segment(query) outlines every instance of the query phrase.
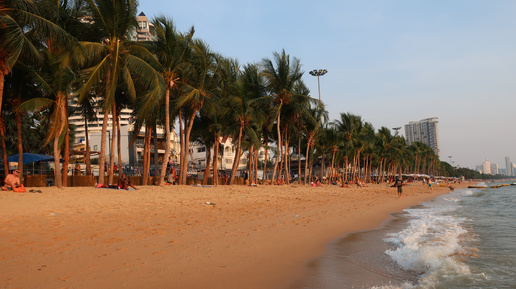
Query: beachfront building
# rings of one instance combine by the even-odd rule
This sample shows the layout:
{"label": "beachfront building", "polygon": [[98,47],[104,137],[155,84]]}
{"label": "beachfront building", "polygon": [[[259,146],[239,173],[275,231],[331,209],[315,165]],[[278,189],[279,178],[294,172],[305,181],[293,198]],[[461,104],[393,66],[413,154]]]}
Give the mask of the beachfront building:
{"label": "beachfront building", "polygon": [[514,172],[513,165],[511,162],[509,157],[507,155],[505,158],[505,163],[506,175],[509,176],[514,176]]}
{"label": "beachfront building", "polygon": [[490,163],[488,159],[487,159],[483,162],[482,167],[482,173],[485,174],[491,174],[491,167]]}
{"label": "beachfront building", "polygon": [[[233,163],[236,156],[236,146],[230,137],[221,137],[220,142],[221,148],[219,149],[218,164],[218,170],[223,171],[228,171],[232,170]],[[193,165],[197,170],[201,171],[206,168],[207,158],[207,152],[205,146],[197,143],[191,143],[190,149],[191,159]],[[241,157],[239,165],[237,170],[246,170],[248,165],[249,155],[248,151],[244,151]],[[265,148],[260,148],[258,152],[258,162],[265,162]],[[213,157],[213,149],[211,147],[210,156]],[[268,155],[270,161],[271,152],[269,151]]]}
{"label": "beachfront building", "polygon": [[490,164],[490,171],[492,175],[496,175],[499,174],[498,164]]}
{"label": "beachfront building", "polygon": [[[134,128],[132,123],[132,119],[127,109],[124,115],[120,114],[120,137],[121,157],[122,165],[125,166],[139,167],[143,165],[143,157],[145,128],[143,127],[136,137],[134,134]],[[69,117],[69,122],[76,126],[76,141],[73,146],[73,153],[76,155],[75,160],[81,163],[84,162],[84,155],[86,151],[86,124],[82,116],[74,114]],[[95,121],[88,121],[88,138],[92,159],[98,158],[100,151],[101,143],[102,121],[103,116],[99,109],[96,113]],[[180,141],[178,135],[172,130],[169,145],[171,149],[170,159],[175,163],[179,163],[180,145]],[[161,165],[165,151],[165,142],[166,138],[163,127],[157,127],[157,143],[158,161]],[[108,138],[105,155],[109,161],[111,150],[111,141],[109,141],[113,135],[112,124],[112,116],[109,115],[107,134]],[[151,164],[154,164],[154,143],[151,141]],[[118,162],[117,150],[115,148],[115,162]],[[134,136],[134,142],[132,142]]]}
{"label": "beachfront building", "polygon": [[439,157],[440,153],[438,135],[438,124],[437,117],[432,117],[434,118],[429,118],[418,121],[412,121],[405,125],[405,136],[409,146],[415,142],[425,143],[433,149],[435,154]]}
{"label": "beachfront building", "polygon": [[143,13],[145,12],[141,12],[137,17],[138,26],[136,30],[134,31],[129,32],[130,37],[128,38],[132,41],[149,41],[154,40],[154,26],[151,22],[150,24],[148,17]]}

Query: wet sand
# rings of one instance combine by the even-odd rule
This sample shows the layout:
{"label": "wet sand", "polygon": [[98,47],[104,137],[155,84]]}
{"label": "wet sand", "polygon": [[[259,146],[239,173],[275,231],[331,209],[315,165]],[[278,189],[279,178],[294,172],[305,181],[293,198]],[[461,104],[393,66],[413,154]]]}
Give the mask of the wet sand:
{"label": "wet sand", "polygon": [[313,187],[299,185],[246,187],[242,186],[199,187],[183,186],[147,186],[135,191],[87,188],[40,188],[44,193],[24,193],[0,192],[0,287],[11,288],[261,288],[289,288],[306,273],[306,265],[325,252],[327,244],[349,232],[367,230],[380,226],[393,213],[448,192],[449,188],[437,187],[432,189],[417,183],[404,188],[403,199],[397,199],[396,189],[383,184],[351,189],[333,186]]}

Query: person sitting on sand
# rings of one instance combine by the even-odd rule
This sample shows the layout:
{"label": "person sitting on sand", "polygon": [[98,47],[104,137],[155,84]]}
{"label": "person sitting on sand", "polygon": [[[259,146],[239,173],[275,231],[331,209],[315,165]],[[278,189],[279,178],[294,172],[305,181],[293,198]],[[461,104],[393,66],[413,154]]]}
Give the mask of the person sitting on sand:
{"label": "person sitting on sand", "polygon": [[138,189],[128,180],[126,175],[124,174],[122,174],[122,175],[118,182],[118,187],[119,189],[123,189],[128,190],[130,186],[131,187],[136,190]]}
{"label": "person sitting on sand", "polygon": [[316,183],[316,185],[314,186],[318,187],[322,187],[322,186],[321,182],[319,178],[317,178]]}
{"label": "person sitting on sand", "polygon": [[12,174],[9,174],[5,177],[4,182],[4,186],[1,187],[1,190],[6,191],[11,190],[20,186],[19,171],[17,168]]}

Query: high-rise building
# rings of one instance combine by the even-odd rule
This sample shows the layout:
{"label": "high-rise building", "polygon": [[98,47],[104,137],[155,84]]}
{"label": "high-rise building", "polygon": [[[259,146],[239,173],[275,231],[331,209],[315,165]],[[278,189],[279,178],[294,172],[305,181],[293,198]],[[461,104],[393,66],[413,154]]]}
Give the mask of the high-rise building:
{"label": "high-rise building", "polygon": [[491,167],[490,163],[488,159],[487,159],[483,162],[482,166],[484,175],[485,174],[491,174]]}
{"label": "high-rise building", "polygon": [[412,121],[405,125],[405,136],[409,146],[415,142],[419,142],[424,143],[431,147],[439,158],[440,153],[438,137],[438,125],[437,117],[432,117],[434,118],[429,118],[418,121]]}
{"label": "high-rise building", "polygon": [[510,161],[510,159],[507,155],[505,158],[506,174],[508,176],[514,176],[514,172],[512,164]]}
{"label": "high-rise building", "polygon": [[499,174],[498,165],[499,164],[492,164],[490,165],[491,173],[492,175],[496,175]]}

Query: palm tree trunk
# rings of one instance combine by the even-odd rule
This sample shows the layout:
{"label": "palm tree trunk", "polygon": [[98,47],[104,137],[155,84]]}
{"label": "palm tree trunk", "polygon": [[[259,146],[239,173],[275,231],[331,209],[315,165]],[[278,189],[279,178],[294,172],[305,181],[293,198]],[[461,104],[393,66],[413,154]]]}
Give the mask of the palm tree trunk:
{"label": "palm tree trunk", "polygon": [[69,162],[70,156],[69,135],[68,114],[68,107],[67,96],[66,94],[62,94],[62,96],[64,100],[63,113],[64,117],[63,121],[65,133],[64,154],[63,152],[64,157],[63,170],[64,173],[63,178],[63,186],[67,188],[68,173],[68,169],[70,161]]}
{"label": "palm tree trunk", "polygon": [[249,182],[254,179],[254,146],[250,146],[248,152],[248,157],[247,168],[248,172]]}
{"label": "palm tree trunk", "polygon": [[263,171],[262,178],[262,185],[264,182],[266,174],[266,170],[268,158],[268,139],[266,136],[265,145],[265,155]]}
{"label": "palm tree trunk", "polygon": [[301,136],[299,136],[298,141],[297,153],[298,155],[298,184],[301,184],[301,175],[302,171],[301,162]]}
{"label": "palm tree trunk", "polygon": [[282,158],[284,159],[285,170],[284,168],[285,176],[285,183],[288,184],[290,183],[290,157],[289,148],[288,133],[286,129],[284,134],[285,138],[284,142],[285,146],[284,155],[286,157]]}
{"label": "palm tree trunk", "polygon": [[[55,125],[54,138],[53,150],[54,154],[54,180],[55,184],[58,188],[62,188],[62,176],[60,162],[60,157],[59,142],[61,133],[63,128],[65,112],[64,113],[65,106],[62,99],[58,93],[57,110],[61,117],[57,117]],[[63,171],[64,173],[64,166]]]}
{"label": "palm tree trunk", "polygon": [[146,123],[145,127],[144,144],[144,149],[143,156],[144,154],[143,163],[143,172],[142,185],[148,185],[149,178],[150,156],[150,148],[151,130],[150,126]]}
{"label": "palm tree trunk", "polygon": [[213,164],[213,185],[218,185],[218,179],[219,181],[218,174],[218,165],[219,145],[219,141],[220,143],[219,137],[217,133],[215,133],[214,142]]}
{"label": "palm tree trunk", "polygon": [[312,139],[311,135],[308,140],[306,152],[305,159],[305,165],[304,182],[305,186],[307,184],[307,180],[308,174],[307,176],[308,171],[309,155],[310,148],[312,140]]}
{"label": "palm tree trunk", "polygon": [[[204,174],[203,185],[208,185],[208,184],[210,173],[211,167],[210,169],[211,157],[211,147],[207,145],[206,148],[206,165]],[[215,179],[215,174],[214,177]]]}
{"label": "palm tree trunk", "polygon": [[236,153],[232,167],[232,171],[229,183],[229,185],[232,185],[234,181],[236,172],[237,172],[239,163],[240,163],[241,151],[241,140],[243,132],[243,124],[241,123],[239,131],[239,133],[237,145],[237,149]]}
{"label": "palm tree trunk", "polygon": [[59,134],[56,132],[54,136],[53,152],[54,156],[54,178],[55,184],[58,188],[62,188],[62,180],[60,164],[59,143]]}
{"label": "palm tree trunk", "polygon": [[182,169],[180,170],[184,171],[183,178],[183,184],[186,184],[186,180],[188,167],[188,165],[189,143],[191,132],[197,109],[194,109],[187,123],[185,121],[185,125],[188,124],[185,131],[185,149],[184,164],[182,164]]}
{"label": "palm tree trunk", "polygon": [[253,179],[255,184],[259,183],[258,182],[258,150],[260,149],[255,149],[254,152],[254,179]]}
{"label": "palm tree trunk", "polygon": [[86,116],[85,119],[85,132],[86,150],[85,160],[86,166],[86,175],[88,175],[88,176],[92,174],[91,167],[91,157],[90,159],[91,149],[89,144],[89,140],[88,123]]}
{"label": "palm tree trunk", "polygon": [[165,152],[161,168],[160,179],[159,181],[161,185],[164,181],[165,175],[166,173],[167,163],[170,156],[170,141],[171,137],[170,124],[170,89],[166,89],[165,102],[165,132],[166,136],[165,145]]}
{"label": "palm tree trunk", "polygon": [[[23,145],[22,140],[23,142],[22,135],[22,117],[21,112],[16,111],[15,114],[15,118],[17,130],[18,151],[19,155],[18,165],[18,169],[21,173],[20,182],[23,183],[23,173],[24,175],[23,166]],[[7,171],[6,174],[7,176]]]}
{"label": "palm tree trunk", "polygon": [[116,105],[115,101],[113,101],[112,108],[112,128],[111,139],[110,158],[109,177],[108,175],[109,180],[109,184],[114,184],[114,162],[116,143],[116,134],[117,136],[116,127],[116,117],[117,119],[116,110]]}
{"label": "palm tree trunk", "polygon": [[[155,170],[158,170],[159,164],[159,152],[157,137],[157,124],[155,121],[153,127],[152,133],[153,131],[153,138],[154,156],[154,166]],[[164,159],[163,162],[164,163],[165,163]]]}
{"label": "palm tree trunk", "polygon": [[120,120],[119,116],[121,111],[117,110],[116,124],[117,130],[117,146],[118,164],[118,172],[116,172],[120,177],[122,173],[122,165],[121,146],[121,139]]}
{"label": "palm tree trunk", "polygon": [[101,143],[101,148],[99,156],[99,176],[98,183],[103,184],[105,184],[105,172],[106,156],[105,154],[106,152],[107,132],[108,113],[107,109],[104,113],[102,130]]}
{"label": "palm tree trunk", "polygon": [[[4,167],[4,172],[8,172],[9,170],[9,163],[7,160],[7,150],[5,140],[5,126],[2,115],[2,113],[0,110],[0,135],[2,139],[1,141],[2,149],[2,156]],[[0,92],[1,94],[1,90]]]}
{"label": "palm tree trunk", "polygon": [[[4,115],[2,113],[3,92],[4,88],[5,75],[9,72],[7,69],[1,69],[0,72],[0,115]],[[4,166],[6,162],[6,160],[5,159],[4,162]],[[5,65],[4,63],[1,64]],[[5,171],[8,172],[8,170]]]}
{"label": "palm tree trunk", "polygon": [[179,110],[179,118],[180,138],[180,149],[181,147],[180,154],[180,165],[179,184],[183,186],[183,176],[185,173],[183,169],[182,169],[184,164],[186,151],[185,153],[185,145],[184,132],[182,116],[182,110]]}
{"label": "palm tree trunk", "polygon": [[[280,114],[281,110],[279,109],[278,108],[277,123],[277,130],[278,136],[277,140],[278,140],[277,146],[280,151],[280,154],[277,154],[276,157],[276,161],[274,171],[272,177],[271,183],[274,184],[275,180],[276,173],[278,164],[280,160],[282,149],[282,142],[280,126]],[[280,103],[280,107],[281,109],[281,105]]]}

